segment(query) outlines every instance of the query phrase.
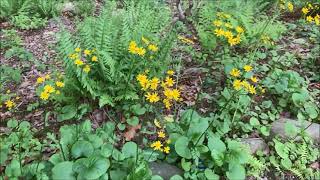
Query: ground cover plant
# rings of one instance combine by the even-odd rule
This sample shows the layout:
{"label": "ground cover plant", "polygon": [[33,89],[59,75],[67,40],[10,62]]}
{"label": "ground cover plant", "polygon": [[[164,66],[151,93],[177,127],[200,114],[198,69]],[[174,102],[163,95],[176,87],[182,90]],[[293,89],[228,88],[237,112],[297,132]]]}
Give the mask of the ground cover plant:
{"label": "ground cover plant", "polygon": [[35,0],[3,0],[0,5],[0,41],[0,176],[2,180],[16,179],[91,180],[110,179],[114,180],[167,179],[173,180],[188,179],[230,180],[253,179],[320,179],[320,53],[320,5],[319,1],[285,0],[214,0],[210,1],[196,0]]}

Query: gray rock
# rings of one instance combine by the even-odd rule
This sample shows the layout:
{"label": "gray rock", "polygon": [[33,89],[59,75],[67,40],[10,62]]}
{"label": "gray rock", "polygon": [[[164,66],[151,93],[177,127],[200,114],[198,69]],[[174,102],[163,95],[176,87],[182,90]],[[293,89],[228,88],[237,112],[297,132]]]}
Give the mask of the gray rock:
{"label": "gray rock", "polygon": [[[315,143],[320,144],[320,125],[316,123],[312,123],[307,121],[303,122],[297,121],[298,120],[286,119],[281,119],[278,121],[276,121],[272,123],[271,133],[270,133],[272,138],[273,137],[277,135],[284,139],[286,139],[290,138],[285,132],[285,125],[287,122],[291,123],[297,128],[301,130],[305,129],[306,134],[307,134],[313,139]],[[296,140],[300,140],[302,138],[298,137],[297,136]]]}
{"label": "gray rock", "polygon": [[62,8],[62,12],[65,13],[75,13],[76,12],[76,8],[74,4],[75,3],[69,2],[65,3],[64,3]]}
{"label": "gray rock", "polygon": [[240,141],[244,144],[249,146],[251,154],[255,154],[256,152],[260,150],[261,151],[265,154],[268,154],[269,152],[268,146],[262,138],[242,138]]}
{"label": "gray rock", "polygon": [[183,175],[183,170],[173,165],[167,163],[161,162],[150,162],[149,165],[151,169],[153,175],[157,175],[161,176],[164,180],[169,180],[172,176],[177,175]]}

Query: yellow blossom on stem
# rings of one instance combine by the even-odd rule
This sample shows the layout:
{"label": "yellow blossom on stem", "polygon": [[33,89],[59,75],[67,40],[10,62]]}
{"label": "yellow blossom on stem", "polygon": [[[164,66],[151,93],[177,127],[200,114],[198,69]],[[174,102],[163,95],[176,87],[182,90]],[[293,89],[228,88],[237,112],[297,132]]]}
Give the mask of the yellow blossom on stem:
{"label": "yellow blossom on stem", "polygon": [[97,56],[92,56],[91,60],[94,62],[95,62],[99,61],[97,60]]}
{"label": "yellow blossom on stem", "polygon": [[179,101],[180,97],[180,91],[177,89],[173,89],[172,92],[172,96],[175,101]]}
{"label": "yellow blossom on stem", "polygon": [[159,79],[156,77],[155,77],[151,79],[149,83],[150,83],[150,87],[152,90],[156,90],[158,86],[159,82]]}
{"label": "yellow blossom on stem", "polygon": [[213,21],[214,26],[219,27],[222,25],[222,21],[218,20],[214,20],[216,21]]}
{"label": "yellow blossom on stem", "polygon": [[141,40],[147,45],[149,45],[150,41],[144,37],[142,36]]}
{"label": "yellow blossom on stem", "polygon": [[78,59],[74,61],[74,65],[75,64],[78,66],[80,66],[84,64],[84,62],[82,60]]}
{"label": "yellow blossom on stem", "polygon": [[44,88],[44,92],[49,93],[53,93],[55,90],[55,88],[50,85],[46,85]]}
{"label": "yellow blossom on stem", "polygon": [[148,47],[149,50],[154,52],[158,51],[158,47],[156,45],[152,44],[151,43]]}
{"label": "yellow blossom on stem", "polygon": [[56,84],[57,87],[62,87],[60,88],[64,87],[64,83],[60,81],[57,81]]}
{"label": "yellow blossom on stem", "polygon": [[167,154],[169,154],[170,150],[170,148],[171,147],[168,146],[164,147],[163,152]]}
{"label": "yellow blossom on stem", "polygon": [[309,9],[307,7],[303,7],[301,11],[302,11],[302,13],[306,15],[308,12],[309,14]]}
{"label": "yellow blossom on stem", "polygon": [[252,94],[256,94],[256,90],[254,86],[252,85],[250,85],[249,88],[249,93]]}
{"label": "yellow blossom on stem", "polygon": [[45,78],[43,77],[38,77],[37,80],[37,84],[42,84],[45,80]]}
{"label": "yellow blossom on stem", "polygon": [[46,80],[49,80],[51,78],[50,74],[47,74],[45,77]]}
{"label": "yellow blossom on stem", "polygon": [[158,133],[158,137],[161,138],[165,138],[166,136],[164,132],[163,131],[159,131]]}
{"label": "yellow blossom on stem", "polygon": [[235,77],[239,77],[240,75],[240,70],[236,69],[238,68],[234,68],[230,71],[230,75]]}
{"label": "yellow blossom on stem", "polygon": [[242,88],[242,82],[239,80],[234,80],[233,85],[234,89],[238,91]]}
{"label": "yellow blossom on stem", "polygon": [[129,44],[129,48],[128,49],[130,53],[135,54],[136,54],[137,49],[137,45],[135,41],[131,41]]}
{"label": "yellow blossom on stem", "polygon": [[163,102],[166,108],[169,109],[170,109],[172,105],[169,99],[163,99]]}
{"label": "yellow blossom on stem", "polygon": [[246,72],[249,72],[253,69],[251,65],[246,65],[243,67]]}
{"label": "yellow blossom on stem", "polygon": [[89,65],[85,65],[85,67],[83,69],[84,72],[89,73],[89,72],[91,69]]}
{"label": "yellow blossom on stem", "polygon": [[174,73],[174,71],[172,70],[168,70],[167,73],[167,75],[172,76]]}
{"label": "yellow blossom on stem", "polygon": [[45,92],[41,92],[40,97],[42,100],[48,100],[50,96],[50,94],[44,91]]}
{"label": "yellow blossom on stem", "polygon": [[76,49],[75,47],[75,52],[80,52],[81,50],[81,48],[77,47]]}
{"label": "yellow blossom on stem", "polygon": [[175,81],[170,77],[166,77],[165,82],[168,87],[172,87],[174,85]]}
{"label": "yellow blossom on stem", "polygon": [[229,23],[225,23],[225,27],[232,29],[234,27]]}
{"label": "yellow blossom on stem", "polygon": [[154,150],[158,150],[162,151],[163,144],[159,141],[155,141],[157,142],[153,142],[151,145],[151,146]]}
{"label": "yellow blossom on stem", "polygon": [[216,29],[214,30],[214,34],[218,37],[224,36],[225,35],[225,31],[224,30],[220,28],[221,29]]}
{"label": "yellow blossom on stem", "polygon": [[136,54],[138,54],[140,56],[144,56],[146,52],[147,51],[143,48],[137,48],[136,50]]}
{"label": "yellow blossom on stem", "polygon": [[236,27],[236,31],[240,34],[244,32],[244,29],[242,27],[238,26]]}
{"label": "yellow blossom on stem", "polygon": [[61,93],[58,89],[56,92],[56,95],[60,95]]}
{"label": "yellow blossom on stem", "polygon": [[224,34],[225,37],[229,39],[232,39],[233,37],[233,35],[231,31],[226,31]]}
{"label": "yellow blossom on stem", "polygon": [[311,16],[307,16],[306,19],[309,23],[313,22],[314,18]]}
{"label": "yellow blossom on stem", "polygon": [[294,7],[292,3],[290,2],[288,2],[287,7],[288,5],[288,10],[291,12],[293,12]]}
{"label": "yellow blossom on stem", "polygon": [[84,52],[85,56],[92,54],[91,53],[91,51],[87,49],[85,49]]}
{"label": "yellow blossom on stem", "polygon": [[160,99],[158,95],[159,94],[155,92],[153,93],[148,92],[145,96],[150,103],[154,103],[159,101]]}
{"label": "yellow blossom on stem", "polygon": [[15,105],[15,104],[12,100],[8,100],[4,103],[8,109],[9,110],[11,110]]}
{"label": "yellow blossom on stem", "polygon": [[250,78],[253,83],[257,83],[258,81],[257,77],[253,76]]}

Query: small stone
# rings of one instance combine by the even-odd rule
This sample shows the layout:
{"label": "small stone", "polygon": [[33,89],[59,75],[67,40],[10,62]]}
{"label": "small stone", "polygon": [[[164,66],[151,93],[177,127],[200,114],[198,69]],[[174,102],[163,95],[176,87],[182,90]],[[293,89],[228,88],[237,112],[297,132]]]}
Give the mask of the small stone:
{"label": "small stone", "polygon": [[161,176],[164,180],[169,180],[172,176],[177,175],[183,175],[183,170],[173,165],[167,163],[161,162],[150,162],[149,165],[151,169],[153,175],[157,175]]}
{"label": "small stone", "polygon": [[268,146],[262,138],[242,138],[240,141],[244,144],[249,146],[250,150],[251,155],[252,154],[256,154],[255,153],[260,150],[261,151],[265,154],[268,154],[269,151]]}
{"label": "small stone", "polygon": [[[287,122],[291,123],[297,128],[301,130],[305,129],[306,134],[307,134],[313,139],[315,143],[320,144],[320,125],[316,123],[312,123],[307,121],[301,122],[296,120],[288,119],[283,119],[285,118],[281,119],[272,123],[271,133],[271,137],[277,136],[277,135],[284,139],[286,139],[290,138],[285,132],[285,125]],[[296,140],[300,140],[301,139],[300,137],[296,137]]]}

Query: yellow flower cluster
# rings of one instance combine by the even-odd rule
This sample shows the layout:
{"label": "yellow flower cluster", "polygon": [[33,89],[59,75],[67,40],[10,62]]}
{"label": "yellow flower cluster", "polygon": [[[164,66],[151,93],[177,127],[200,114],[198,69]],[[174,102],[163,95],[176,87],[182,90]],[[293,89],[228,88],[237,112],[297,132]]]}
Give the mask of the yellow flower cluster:
{"label": "yellow flower cluster", "polygon": [[81,52],[81,47],[80,49],[79,47],[74,50],[74,53],[70,54],[69,57],[69,58],[74,61],[74,64],[78,67],[82,67],[82,68],[85,73],[89,73],[91,69],[91,67],[89,63],[90,61],[93,62],[98,62],[98,59],[96,55],[94,55],[94,54],[96,50],[94,49],[91,50],[87,49],[83,50],[83,52]]}
{"label": "yellow flower cluster", "polygon": [[214,34],[218,37],[223,37],[226,39],[230,46],[234,46],[240,43],[241,41],[241,37],[244,33],[244,31],[243,27],[239,26],[236,26],[232,25],[230,19],[231,15],[221,12],[220,12],[216,14],[218,15],[216,16],[219,18],[213,21],[213,25],[215,26]]}
{"label": "yellow flower cluster", "polygon": [[161,124],[156,119],[155,122],[154,122],[157,128],[157,140],[152,143],[151,143],[150,147],[154,149],[152,150],[157,150],[163,152],[167,154],[169,154],[170,150],[169,144],[172,142],[168,139],[166,139],[166,135],[163,128],[162,130],[162,128]]}
{"label": "yellow flower cluster", "polygon": [[10,110],[17,105],[16,104],[14,101],[15,100],[7,99],[9,100],[5,101],[5,103],[4,103],[7,109]]}
{"label": "yellow flower cluster", "polygon": [[308,23],[313,23],[313,22],[317,25],[319,26],[320,24],[320,15],[318,13],[316,14],[315,12],[319,12],[320,6],[318,5],[313,5],[309,3],[308,2],[307,6],[303,7],[302,10],[301,10],[304,15],[305,18]]}
{"label": "yellow flower cluster", "polygon": [[[236,91],[240,91],[242,89],[251,94],[257,94],[256,87],[258,87],[261,92],[264,93],[265,91],[265,89],[257,85],[258,81],[258,79],[257,77],[253,75],[249,78],[250,80],[248,81],[244,78],[243,77],[241,81],[241,76],[242,74],[240,70],[236,68],[233,68],[229,73],[232,77],[237,78],[233,80],[233,87]],[[244,73],[248,73],[252,71],[253,69],[254,68],[250,65],[246,65],[243,67]]]}
{"label": "yellow flower cluster", "polygon": [[[137,41],[131,41],[129,44],[128,50],[131,54],[135,54],[141,56],[141,57],[145,56],[146,52],[147,54],[147,49],[152,52],[157,52],[158,50],[158,46],[154,44],[150,43],[150,42],[147,38],[143,37],[141,39],[144,44],[144,47],[139,47],[136,42]],[[150,59],[152,59],[151,57],[153,56],[150,56]]]}
{"label": "yellow flower cluster", "polygon": [[[169,70],[168,69],[166,78],[162,81],[161,82],[159,78],[155,77],[148,79],[147,73],[139,74],[136,78],[140,85],[142,90],[147,92],[145,96],[147,100],[151,103],[155,103],[159,101],[160,101],[160,96],[164,97],[163,98],[163,103],[166,108],[169,109],[171,108],[173,102],[176,101],[176,102],[181,100],[180,94],[180,90],[176,88],[173,88],[175,81],[172,77],[174,73],[174,71],[173,70]],[[161,94],[163,95],[158,95]]]}
{"label": "yellow flower cluster", "polygon": [[292,2],[288,1],[288,2],[284,0],[280,0],[279,4],[280,8],[280,9],[285,10],[287,9],[289,12],[293,12],[294,8],[294,6]]}
{"label": "yellow flower cluster", "polygon": [[[60,80],[58,79],[62,78],[62,77],[61,73],[58,77],[58,78],[54,83],[50,82],[48,84],[44,85],[43,90],[40,94],[40,99],[44,100],[48,100],[52,94],[59,95],[61,94],[59,88],[62,88],[66,85]],[[37,80],[37,84],[43,84],[46,80],[50,80],[51,78],[49,74],[46,75],[41,77],[38,77]],[[55,85],[52,85],[53,84]]]}

